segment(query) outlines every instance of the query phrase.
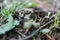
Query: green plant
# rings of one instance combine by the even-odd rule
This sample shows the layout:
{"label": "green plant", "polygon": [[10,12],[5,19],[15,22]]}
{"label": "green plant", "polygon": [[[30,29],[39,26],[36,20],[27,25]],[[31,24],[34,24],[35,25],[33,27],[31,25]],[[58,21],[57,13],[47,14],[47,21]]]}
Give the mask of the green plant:
{"label": "green plant", "polygon": [[19,21],[13,20],[13,17],[10,15],[12,14],[8,15],[7,20],[5,20],[9,22],[5,24],[4,23],[1,27],[0,25],[0,34],[4,34],[8,31],[12,29],[17,25],[19,25]]}
{"label": "green plant", "polygon": [[[19,21],[18,20],[14,20],[12,15],[14,15],[14,13],[17,9],[18,10],[32,6],[37,6],[37,4],[29,1],[27,2],[22,3],[24,2],[13,2],[10,4],[10,8],[7,2],[6,0],[6,3],[3,3],[3,7],[4,6],[1,10],[0,15],[1,16],[5,17],[1,19],[3,20],[0,20],[0,23],[4,23],[2,22],[7,21],[6,23],[1,25],[0,28],[0,34],[4,34],[8,31],[13,29],[13,27],[14,29],[16,25],[19,25]],[[27,21],[24,25],[26,27],[23,28],[27,27],[27,25],[25,25],[26,24],[28,23],[28,27],[29,26],[31,26],[29,24],[32,24],[28,22]],[[28,4],[31,3],[31,5]],[[6,21],[6,19],[7,19],[7,20]]]}
{"label": "green plant", "polygon": [[55,17],[54,22],[54,26],[55,28],[58,27],[59,23],[59,19],[60,13],[59,11]]}

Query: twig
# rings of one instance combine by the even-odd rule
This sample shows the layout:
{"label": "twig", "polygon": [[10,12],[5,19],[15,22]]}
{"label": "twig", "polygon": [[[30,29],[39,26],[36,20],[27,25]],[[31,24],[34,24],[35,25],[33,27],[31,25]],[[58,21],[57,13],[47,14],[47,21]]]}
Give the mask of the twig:
{"label": "twig", "polygon": [[15,29],[16,32],[23,37],[26,37],[26,35],[22,34],[20,31]]}
{"label": "twig", "polygon": [[55,14],[51,16],[50,19],[51,19],[57,15]]}
{"label": "twig", "polygon": [[40,24],[42,25],[42,24],[45,19],[45,17],[41,20]]}
{"label": "twig", "polygon": [[0,20],[2,20],[3,16],[0,18]]}
{"label": "twig", "polygon": [[47,33],[46,36],[49,40],[52,40],[51,35],[50,37]]}
{"label": "twig", "polygon": [[29,30],[30,29],[26,29],[26,32],[23,34],[27,34],[27,33]]}

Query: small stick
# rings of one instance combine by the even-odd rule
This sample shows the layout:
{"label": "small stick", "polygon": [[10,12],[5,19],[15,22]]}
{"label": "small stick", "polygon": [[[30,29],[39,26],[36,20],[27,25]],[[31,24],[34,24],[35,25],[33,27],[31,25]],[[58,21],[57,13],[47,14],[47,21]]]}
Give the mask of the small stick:
{"label": "small stick", "polygon": [[26,29],[26,32],[23,34],[26,34],[29,30],[30,29]]}
{"label": "small stick", "polygon": [[46,36],[49,40],[52,40],[51,35],[50,37],[47,33]]}
{"label": "small stick", "polygon": [[26,37],[26,35],[22,34],[19,30],[15,30],[17,33],[23,37]]}
{"label": "small stick", "polygon": [[3,16],[0,18],[0,20],[2,20]]}

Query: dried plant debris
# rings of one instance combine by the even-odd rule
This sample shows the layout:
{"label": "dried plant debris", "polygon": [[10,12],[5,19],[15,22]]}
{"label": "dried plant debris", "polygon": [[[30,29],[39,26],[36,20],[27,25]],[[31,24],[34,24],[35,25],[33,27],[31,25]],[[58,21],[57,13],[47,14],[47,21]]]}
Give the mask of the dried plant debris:
{"label": "dried plant debris", "polygon": [[[54,33],[59,34],[59,32],[58,32],[59,30],[58,29],[60,28],[58,28],[60,25],[58,25],[59,24],[59,15],[60,15],[60,13],[58,13],[58,15],[57,15],[57,12],[54,11],[48,11],[46,12],[46,11],[44,11],[43,9],[39,9],[36,7],[34,9],[33,7],[30,7],[30,8],[23,8],[22,10],[17,10],[16,12],[14,12],[14,15],[11,15],[12,16],[13,20],[12,19],[9,19],[7,18],[7,20],[4,21],[8,21],[8,23],[9,25],[7,25],[7,23],[5,25],[7,25],[5,29],[5,26],[2,26],[0,30],[0,34],[5,34],[1,36],[1,40],[5,39],[4,40],[28,40],[28,39],[33,40],[34,39],[34,40],[37,40],[38,35],[41,35],[39,36],[39,40],[41,39],[42,40],[43,37],[43,40],[47,39],[46,40],[49,40],[50,38],[49,37],[51,37],[51,39],[53,40],[53,38],[54,36],[53,35]],[[6,29],[6,28],[10,28],[10,27],[7,26],[11,26],[11,28],[14,26],[13,30],[10,29],[10,31],[4,31],[4,30],[9,30],[9,29]],[[55,39],[57,40],[58,39],[59,40],[59,38],[58,35],[55,36]],[[12,24],[9,24],[9,23],[11,23],[11,20],[12,20]],[[44,37],[44,36],[47,36],[47,37]],[[11,25],[14,24],[14,25]],[[9,21],[10,20],[10,22]],[[55,26],[57,26],[55,27]],[[43,31],[41,32],[41,31]],[[47,35],[47,34],[49,34]],[[43,35],[45,35],[43,36]],[[2,24],[3,25],[3,24]],[[15,25],[15,26],[14,26]],[[3,27],[3,28],[2,28]],[[58,31],[57,30],[58,30]],[[57,39],[56,38],[57,38]]]}
{"label": "dried plant debris", "polygon": [[13,6],[10,6],[13,8],[8,8],[7,10],[6,5],[4,8],[4,5],[2,9],[1,7],[2,10],[0,12],[0,40],[60,40],[59,37],[60,39],[60,33],[59,35],[60,31],[59,33],[60,29],[60,24],[59,26],[60,22],[60,14],[59,10],[58,12],[51,10],[42,8],[36,7],[36,4],[35,3],[31,4],[34,6],[31,6],[27,5],[30,7],[26,8],[26,6],[22,5],[20,9],[20,5],[18,8],[19,3],[17,6],[17,3],[13,3]]}

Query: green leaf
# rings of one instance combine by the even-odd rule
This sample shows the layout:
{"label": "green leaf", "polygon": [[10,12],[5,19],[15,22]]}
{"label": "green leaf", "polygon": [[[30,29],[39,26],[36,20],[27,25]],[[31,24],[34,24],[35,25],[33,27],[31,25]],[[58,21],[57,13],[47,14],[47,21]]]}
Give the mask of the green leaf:
{"label": "green leaf", "polygon": [[15,26],[19,24],[19,21],[16,20],[14,21],[12,16],[10,15],[8,15],[7,19],[8,23],[4,24],[1,26],[0,27],[0,34],[4,34],[8,31],[13,30],[11,29],[15,28]]}
{"label": "green leaf", "polygon": [[42,31],[41,29],[42,34],[46,34],[51,30],[47,29],[43,29]]}
{"label": "green leaf", "polygon": [[2,16],[2,13],[0,11],[0,16]]}
{"label": "green leaf", "polygon": [[26,7],[37,7],[39,5],[37,3],[33,2],[28,2],[30,3],[26,4]]}
{"label": "green leaf", "polygon": [[36,28],[40,27],[40,23],[32,22],[32,25]]}
{"label": "green leaf", "polygon": [[0,29],[0,34],[5,34],[5,30],[1,28]]}
{"label": "green leaf", "polygon": [[29,20],[30,19],[30,15],[25,15],[24,19],[28,19]]}
{"label": "green leaf", "polygon": [[32,5],[33,7],[37,7],[38,5],[36,2],[32,2]]}
{"label": "green leaf", "polygon": [[4,10],[4,13],[7,17],[10,13],[10,11],[6,10]]}
{"label": "green leaf", "polygon": [[60,12],[58,12],[55,17],[54,22],[54,26],[55,28],[58,27],[59,23]]}
{"label": "green leaf", "polygon": [[19,21],[17,20],[15,20],[14,23],[14,25],[19,25]]}
{"label": "green leaf", "polygon": [[15,8],[16,10],[16,5],[12,4],[12,6],[10,10],[12,12],[14,12]]}
{"label": "green leaf", "polygon": [[55,28],[58,27],[59,19],[57,18],[55,18],[54,22],[54,26]]}
{"label": "green leaf", "polygon": [[28,21],[30,22],[25,22],[23,27],[24,29],[28,29],[32,26],[32,22]]}
{"label": "green leaf", "polygon": [[4,33],[14,28],[15,26],[13,24],[13,17],[10,15],[9,14],[7,21],[9,22],[5,24],[4,23],[1,27],[0,25],[0,34],[6,34]]}

